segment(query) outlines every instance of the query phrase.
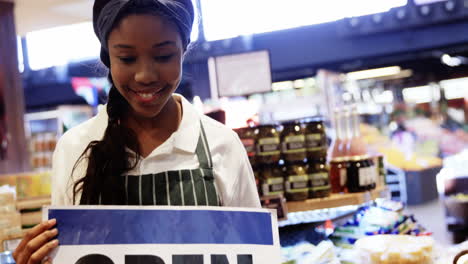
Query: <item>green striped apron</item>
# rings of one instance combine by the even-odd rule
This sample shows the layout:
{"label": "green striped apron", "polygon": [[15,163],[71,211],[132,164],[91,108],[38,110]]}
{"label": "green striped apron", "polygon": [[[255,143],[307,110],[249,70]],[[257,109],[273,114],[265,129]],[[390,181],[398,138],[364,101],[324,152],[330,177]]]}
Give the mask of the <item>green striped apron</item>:
{"label": "green striped apron", "polygon": [[201,130],[196,149],[196,154],[200,165],[198,169],[187,170],[168,171],[155,174],[148,174],[139,176],[129,175],[125,176],[126,205],[161,205],[184,206],[221,206],[221,204],[214,181],[213,166],[212,160],[205,131],[200,121]]}

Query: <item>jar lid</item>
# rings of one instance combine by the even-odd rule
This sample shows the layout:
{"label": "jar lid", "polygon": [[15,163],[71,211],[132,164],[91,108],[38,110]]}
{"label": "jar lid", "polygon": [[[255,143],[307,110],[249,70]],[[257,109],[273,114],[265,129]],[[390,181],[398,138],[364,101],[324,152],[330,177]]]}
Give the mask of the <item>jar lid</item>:
{"label": "jar lid", "polygon": [[284,126],[292,126],[296,125],[301,124],[301,122],[297,120],[287,120],[289,121],[285,121],[281,123]]}
{"label": "jar lid", "polygon": [[370,156],[366,154],[367,155],[358,155],[350,157],[351,161],[359,161],[366,160],[370,159]]}
{"label": "jar lid", "polygon": [[350,161],[350,157],[335,157],[337,158],[334,158],[329,162],[338,163]]}

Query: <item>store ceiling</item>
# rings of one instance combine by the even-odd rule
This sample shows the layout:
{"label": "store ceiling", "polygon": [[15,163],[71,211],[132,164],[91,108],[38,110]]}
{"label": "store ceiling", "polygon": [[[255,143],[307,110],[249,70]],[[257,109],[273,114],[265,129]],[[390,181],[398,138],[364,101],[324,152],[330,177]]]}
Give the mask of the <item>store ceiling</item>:
{"label": "store ceiling", "polygon": [[32,31],[54,27],[89,21],[92,19],[92,10],[93,0],[15,0],[15,17],[18,36],[19,35],[23,36],[27,33]]}

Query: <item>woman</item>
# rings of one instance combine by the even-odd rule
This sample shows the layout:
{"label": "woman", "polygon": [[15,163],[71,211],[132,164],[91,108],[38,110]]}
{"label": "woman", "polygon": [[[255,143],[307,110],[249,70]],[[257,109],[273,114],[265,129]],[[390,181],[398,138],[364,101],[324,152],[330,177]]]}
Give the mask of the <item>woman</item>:
{"label": "woman", "polygon": [[[98,204],[111,205],[194,205],[256,207],[260,206],[253,175],[246,153],[237,135],[231,130],[211,119],[198,113],[186,99],[174,93],[181,81],[183,60],[189,44],[194,14],[191,0],[115,0],[99,1],[94,2],[93,21],[95,32],[102,44],[101,60],[109,69],[109,79],[112,84],[107,105],[100,108],[97,116],[65,133],[58,143],[54,156],[52,205]],[[58,240],[52,240],[58,233],[57,229],[50,230],[55,224],[56,220],[50,220],[32,229],[23,240],[13,255],[18,264],[48,262],[45,258],[58,244]]]}

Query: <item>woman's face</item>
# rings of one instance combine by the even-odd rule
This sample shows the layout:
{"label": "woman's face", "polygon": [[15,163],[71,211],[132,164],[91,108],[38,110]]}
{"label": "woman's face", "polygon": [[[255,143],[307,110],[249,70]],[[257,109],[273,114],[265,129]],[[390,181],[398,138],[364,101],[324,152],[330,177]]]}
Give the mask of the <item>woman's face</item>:
{"label": "woman's face", "polygon": [[112,78],[115,86],[122,95],[128,102],[134,115],[144,118],[151,118],[157,116],[164,107],[180,83],[184,50],[179,32],[174,24],[158,16],[150,15],[130,15],[123,19],[117,27],[109,34],[108,43]]}

